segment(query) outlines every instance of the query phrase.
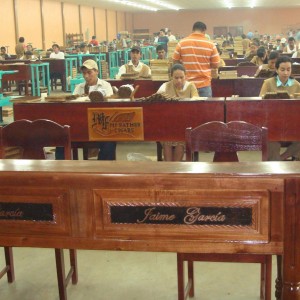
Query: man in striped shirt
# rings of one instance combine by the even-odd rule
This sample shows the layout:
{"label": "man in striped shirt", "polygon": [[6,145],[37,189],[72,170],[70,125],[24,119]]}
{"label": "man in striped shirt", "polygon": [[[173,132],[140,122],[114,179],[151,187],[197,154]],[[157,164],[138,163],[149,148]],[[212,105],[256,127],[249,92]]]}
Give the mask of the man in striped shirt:
{"label": "man in striped shirt", "polygon": [[213,42],[209,41],[205,36],[206,26],[203,22],[196,22],[193,26],[193,33],[179,42],[176,47],[173,55],[173,59],[174,63],[181,63],[185,66],[186,72],[187,80],[195,83],[200,97],[212,97],[211,82],[211,68],[215,69],[219,66],[220,58],[217,49]]}

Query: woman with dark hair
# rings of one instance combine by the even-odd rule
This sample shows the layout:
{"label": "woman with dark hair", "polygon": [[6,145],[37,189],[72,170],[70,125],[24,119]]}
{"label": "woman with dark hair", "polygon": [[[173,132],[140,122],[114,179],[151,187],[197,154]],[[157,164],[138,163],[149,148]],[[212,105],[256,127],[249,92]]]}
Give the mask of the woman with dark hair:
{"label": "woman with dark hair", "polygon": [[[272,77],[276,71],[275,66],[277,60],[279,56],[279,52],[275,51],[271,51],[268,58],[268,63],[260,65],[255,75],[255,77]],[[264,75],[269,74],[271,75],[266,76]],[[263,75],[265,76],[260,76],[260,74]],[[261,72],[262,70],[266,72]]]}
{"label": "woman with dark hair", "polygon": [[251,62],[257,65],[258,66],[265,64],[268,62],[267,52],[265,47],[263,46],[262,46],[258,48],[257,51],[256,55],[252,58]]}
{"label": "woman with dark hair", "polygon": [[[276,72],[274,76],[270,78],[265,80],[262,87],[260,93],[261,98],[268,92],[286,92],[292,96],[296,93],[300,93],[300,84],[298,81],[291,77],[292,65],[292,61],[290,57],[285,56],[281,56],[276,60],[275,66]],[[289,145],[284,153],[280,154],[281,142],[269,142],[269,155],[268,160],[273,161],[280,161],[288,159],[290,157],[294,157],[299,158],[300,146],[300,142],[293,142]]]}
{"label": "woman with dark hair", "polygon": [[[166,94],[171,97],[175,98],[175,97],[183,99],[190,98],[199,97],[197,89],[194,83],[186,81],[186,72],[184,66],[180,64],[174,64],[171,69],[171,77],[172,79],[168,82],[164,83],[159,89],[156,93],[162,93]],[[162,142],[164,158],[165,161],[181,161],[183,157],[184,153],[184,148],[185,142]]]}

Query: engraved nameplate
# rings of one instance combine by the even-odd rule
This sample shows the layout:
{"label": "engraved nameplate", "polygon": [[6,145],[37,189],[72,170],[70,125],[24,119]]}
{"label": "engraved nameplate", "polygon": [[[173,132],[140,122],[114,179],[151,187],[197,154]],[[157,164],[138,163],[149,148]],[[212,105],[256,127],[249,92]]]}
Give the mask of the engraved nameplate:
{"label": "engraved nameplate", "polygon": [[157,206],[110,206],[111,214],[111,224],[162,224],[185,225],[217,225],[240,226],[251,226],[252,222],[252,207],[199,207],[179,207]]}
{"label": "engraved nameplate", "polygon": [[48,203],[16,203],[0,202],[0,220],[11,220],[34,221],[54,221],[53,209],[52,204]]}

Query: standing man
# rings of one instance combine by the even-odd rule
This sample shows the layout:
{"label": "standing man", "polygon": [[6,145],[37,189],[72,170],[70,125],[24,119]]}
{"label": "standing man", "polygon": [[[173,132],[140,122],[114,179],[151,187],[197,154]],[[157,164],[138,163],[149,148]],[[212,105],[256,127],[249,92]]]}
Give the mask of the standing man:
{"label": "standing man", "polygon": [[215,69],[219,67],[220,58],[216,46],[210,41],[205,37],[205,32],[207,28],[205,24],[201,22],[196,22],[193,26],[193,33],[179,42],[176,47],[173,55],[173,59],[174,63],[182,63],[186,70],[186,76],[188,81],[194,82],[197,88],[200,97],[212,97],[211,82],[211,69]]}
{"label": "standing man", "polygon": [[168,44],[169,40],[168,36],[166,36],[164,29],[161,29],[159,32],[158,43],[159,43],[163,46],[166,53],[167,53],[168,49]]}
{"label": "standing man", "polygon": [[243,52],[244,56],[248,50],[250,46],[251,42],[246,36],[247,35],[243,34],[241,36],[242,38],[242,42]]}
{"label": "standing man", "polygon": [[20,37],[18,42],[15,47],[15,52],[17,56],[17,59],[19,59],[24,55],[25,49],[26,47],[24,43],[25,41],[24,37]]}

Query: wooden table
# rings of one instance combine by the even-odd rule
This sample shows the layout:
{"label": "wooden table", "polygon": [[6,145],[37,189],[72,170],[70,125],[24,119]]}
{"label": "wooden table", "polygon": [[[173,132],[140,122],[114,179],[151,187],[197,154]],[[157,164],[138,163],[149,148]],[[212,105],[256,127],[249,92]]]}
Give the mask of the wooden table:
{"label": "wooden table", "polygon": [[[106,250],[154,251],[197,253],[254,253],[283,255],[282,272],[282,296],[281,300],[300,300],[299,284],[300,280],[300,162],[292,162],[206,163],[113,162],[59,161],[27,161],[3,160],[0,165],[1,178],[0,185],[0,246]],[[277,294],[281,292],[280,284],[276,284]],[[222,218],[213,217],[217,211]],[[239,220],[240,213],[246,218]]]}
{"label": "wooden table", "polygon": [[273,141],[300,141],[300,100],[282,100],[274,99],[262,100],[247,98],[226,98],[226,122],[237,120],[246,121],[258,126],[264,126],[268,128],[269,139]]}
{"label": "wooden table", "polygon": [[143,80],[107,80],[112,86],[116,86],[118,88],[122,85],[129,84],[133,85],[135,88],[138,84],[139,88],[135,94],[135,98],[145,97],[150,96],[155,93],[157,92],[160,87],[165,81],[154,81],[147,79]]}
{"label": "wooden table", "polygon": [[28,86],[31,79],[31,72],[30,65],[26,64],[0,64],[0,70],[5,71],[11,71],[15,70],[18,71],[17,73],[4,75],[2,79],[4,81],[24,81],[25,83],[25,94],[28,95],[29,93]]}
{"label": "wooden table", "polygon": [[[262,86],[264,78],[238,78],[236,79],[212,79],[212,91],[213,97],[230,97],[233,95],[238,95],[241,97],[253,97],[258,96]],[[134,98],[146,97],[156,93],[159,88],[165,81],[139,80],[108,80],[112,86],[120,87],[121,85],[128,84],[132,84],[135,88],[135,86],[139,85],[139,89],[136,94]]]}

